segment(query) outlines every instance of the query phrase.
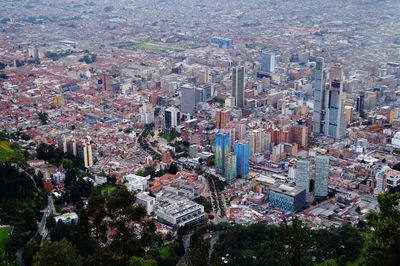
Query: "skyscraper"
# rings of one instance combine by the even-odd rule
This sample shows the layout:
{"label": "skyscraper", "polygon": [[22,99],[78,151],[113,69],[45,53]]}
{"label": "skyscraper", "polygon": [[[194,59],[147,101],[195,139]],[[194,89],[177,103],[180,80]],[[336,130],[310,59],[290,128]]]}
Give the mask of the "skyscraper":
{"label": "skyscraper", "polygon": [[203,88],[198,88],[190,84],[186,84],[182,86],[181,87],[181,109],[180,109],[182,113],[188,113],[193,114],[196,112],[197,108],[197,103],[205,101],[206,96]]}
{"label": "skyscraper", "polygon": [[322,58],[317,58],[316,63],[315,79],[314,96],[314,101],[313,124],[313,131],[314,135],[322,134],[324,129],[324,116],[325,112],[324,103],[324,82],[323,77],[324,59]]}
{"label": "skyscraper", "polygon": [[179,124],[180,126],[180,114],[179,109],[178,109],[174,107],[170,107],[166,109],[164,114],[165,128],[167,129],[176,128]]}
{"label": "skyscraper", "polygon": [[297,163],[296,174],[295,178],[295,182],[296,186],[306,189],[306,193],[308,194],[309,190],[310,170],[310,162],[307,160],[298,160]]}
{"label": "skyscraper", "polygon": [[219,129],[223,129],[230,120],[230,111],[228,110],[217,110],[216,113],[216,118],[215,116],[216,122],[216,128]]}
{"label": "skyscraper", "polygon": [[224,176],[225,178],[228,182],[234,180],[237,176],[237,158],[235,154],[231,153],[230,153],[225,157],[224,166]]}
{"label": "skyscraper", "polygon": [[249,164],[250,150],[250,146],[248,142],[244,143],[237,142],[236,144],[235,142],[235,152],[237,164],[237,174],[242,176],[244,178],[248,176],[249,170]]}
{"label": "skyscraper", "polygon": [[223,175],[225,174],[225,161],[230,152],[230,134],[227,132],[221,131],[216,133],[215,150],[215,167],[217,172]]}
{"label": "skyscraper", "polygon": [[343,95],[343,70],[342,65],[338,64],[330,68],[330,79],[328,91],[327,91],[325,96],[326,104],[326,112],[325,133],[328,137],[332,137],[336,140],[339,140],[344,137],[346,128],[346,124],[344,114],[342,95]]}
{"label": "skyscraper", "polygon": [[243,66],[237,66],[239,67],[234,67],[232,70],[232,95],[235,99],[235,106],[239,108],[243,108],[244,107],[245,97],[244,92],[245,88],[245,84],[244,80],[245,70]]}
{"label": "skyscraper", "polygon": [[364,106],[364,94],[361,94],[357,96],[356,105],[356,112],[358,112],[359,116],[363,118],[365,117]]}
{"label": "skyscraper", "polygon": [[265,73],[266,74],[273,74],[275,71],[275,53],[272,51],[263,51],[261,55],[261,72]]}
{"label": "skyscraper", "polygon": [[328,195],[328,188],[329,166],[329,157],[320,155],[319,155],[315,157],[315,187],[314,192],[315,196],[320,197],[324,197]]}

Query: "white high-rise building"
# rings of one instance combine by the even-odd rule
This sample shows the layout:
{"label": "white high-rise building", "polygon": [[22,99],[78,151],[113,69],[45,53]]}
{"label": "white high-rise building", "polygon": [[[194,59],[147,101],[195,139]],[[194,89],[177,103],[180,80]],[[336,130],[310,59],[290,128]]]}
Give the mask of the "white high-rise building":
{"label": "white high-rise building", "polygon": [[261,55],[261,72],[265,73],[272,74],[275,72],[275,53],[272,51],[263,51]]}
{"label": "white high-rise building", "polygon": [[315,157],[315,184],[314,195],[318,197],[324,197],[328,195],[328,187],[329,169],[330,167],[329,162],[329,158],[330,157],[326,156],[319,155]]}
{"label": "white high-rise building", "polygon": [[298,160],[297,163],[296,173],[295,182],[296,186],[306,189],[306,193],[307,195],[309,191],[310,177],[310,162],[307,160]]}

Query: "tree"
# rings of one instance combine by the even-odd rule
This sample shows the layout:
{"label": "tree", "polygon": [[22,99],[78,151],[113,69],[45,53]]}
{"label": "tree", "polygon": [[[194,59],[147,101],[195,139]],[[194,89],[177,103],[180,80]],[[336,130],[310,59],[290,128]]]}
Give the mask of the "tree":
{"label": "tree", "polygon": [[47,124],[48,120],[48,114],[45,112],[40,111],[38,114],[38,117],[42,124],[45,125]]}
{"label": "tree", "polygon": [[201,266],[208,265],[209,261],[210,243],[209,241],[205,240],[204,240],[202,236],[200,236],[195,243],[193,248],[189,252],[187,259],[187,265],[192,266]]}
{"label": "tree", "polygon": [[398,207],[400,200],[400,192],[392,193],[385,192],[380,194],[378,197],[379,209],[381,211],[371,213],[367,215],[367,224],[372,231],[367,235],[365,251],[363,255],[363,265],[398,265],[400,261],[400,212]]}
{"label": "tree", "polygon": [[62,241],[50,243],[46,241],[34,257],[34,261],[33,265],[36,266],[77,266],[82,265],[82,260],[77,251],[75,247],[70,243],[64,239]]}
{"label": "tree", "polygon": [[175,174],[179,172],[179,168],[175,163],[171,163],[171,164],[168,170],[168,173],[173,174]]}
{"label": "tree", "polygon": [[62,161],[62,165],[64,169],[70,169],[74,167],[74,164],[72,160],[70,159],[63,159]]}
{"label": "tree", "polygon": [[146,259],[134,256],[129,259],[129,266],[157,266],[157,261],[156,261],[152,259]]}
{"label": "tree", "polygon": [[36,253],[40,250],[40,246],[36,241],[32,241],[32,242],[27,243],[24,248],[23,257],[23,261],[25,265],[32,265],[33,263],[34,257]]}
{"label": "tree", "polygon": [[[111,252],[116,260],[122,260],[125,266],[128,262],[129,258],[133,256],[141,256],[145,254],[145,249],[152,244],[156,228],[153,222],[145,220],[146,212],[142,206],[135,204],[136,200],[135,194],[128,191],[125,186],[116,186],[116,189],[109,193],[103,194],[99,188],[93,188],[89,198],[88,207],[81,210],[80,222],[97,242],[99,253],[95,260],[104,262],[107,258],[102,255],[100,251],[106,248],[107,252]],[[139,238],[133,228],[134,224],[141,225],[141,230]],[[113,234],[110,236],[110,231]]]}

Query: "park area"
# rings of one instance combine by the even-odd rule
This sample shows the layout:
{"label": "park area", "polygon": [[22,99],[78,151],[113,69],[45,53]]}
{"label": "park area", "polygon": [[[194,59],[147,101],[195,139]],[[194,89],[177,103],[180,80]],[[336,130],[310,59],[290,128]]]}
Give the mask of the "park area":
{"label": "park area", "polygon": [[3,163],[8,161],[13,162],[19,162],[24,160],[24,157],[22,153],[19,149],[12,147],[12,145],[7,141],[0,141],[0,163]]}
{"label": "park area", "polygon": [[11,236],[12,228],[7,226],[2,226],[4,227],[0,227],[0,256],[3,253],[6,245],[6,243],[10,236]]}

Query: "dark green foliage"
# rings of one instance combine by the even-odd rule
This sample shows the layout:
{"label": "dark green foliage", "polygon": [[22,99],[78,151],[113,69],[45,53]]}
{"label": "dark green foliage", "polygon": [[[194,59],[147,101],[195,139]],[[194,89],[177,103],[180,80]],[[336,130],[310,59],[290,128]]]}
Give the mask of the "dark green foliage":
{"label": "dark green foliage", "polygon": [[71,265],[77,266],[82,265],[82,259],[79,255],[75,247],[70,243],[64,239],[60,241],[51,243],[47,242],[44,243],[34,257],[34,266],[73,266]]}
{"label": "dark green foliage", "polygon": [[222,234],[215,247],[215,256],[220,258],[229,254],[227,265],[311,265],[322,262],[328,259],[334,259],[340,265],[344,265],[356,259],[360,254],[363,243],[363,238],[358,230],[348,225],[338,228],[332,228],[324,230],[312,230],[295,218],[291,224],[285,223],[279,226],[262,224],[258,223],[247,226],[235,225]]}
{"label": "dark green foliage", "polygon": [[207,265],[209,264],[209,260],[210,244],[208,240],[204,240],[201,236],[196,241],[193,248],[189,251],[187,258],[187,265],[190,266],[202,266]]}
{"label": "dark green foliage", "polygon": [[168,170],[168,173],[173,174],[175,174],[179,172],[179,168],[175,163],[171,163],[171,164]]}
{"label": "dark green foliage", "polygon": [[11,199],[19,199],[21,200],[33,198],[34,194],[37,192],[34,181],[24,172],[20,171],[15,167],[8,163],[0,164],[0,200]]}
{"label": "dark green foliage", "polygon": [[60,58],[65,57],[73,53],[70,51],[61,52],[57,52],[47,51],[45,54],[46,57],[55,61],[59,60]]}
{"label": "dark green foliage", "polygon": [[212,211],[212,206],[211,202],[206,198],[201,196],[199,197],[198,197],[192,200],[195,202],[199,204],[203,205],[206,212],[209,213]]}
{"label": "dark green foliage", "polygon": [[96,61],[97,59],[96,55],[94,54],[90,54],[92,55],[84,55],[81,59],[80,57],[79,62],[85,62],[86,64],[90,64]]}
{"label": "dark green foliage", "polygon": [[45,125],[48,123],[48,114],[46,112],[42,112],[42,111],[38,113],[38,118],[44,126]]}
{"label": "dark green foliage", "polygon": [[367,224],[369,228],[373,228],[371,232],[367,236],[367,241],[362,263],[365,265],[399,265],[400,259],[400,212],[399,208],[400,198],[400,192],[395,193],[383,193],[378,196],[379,207],[380,211],[368,214],[367,219]]}

